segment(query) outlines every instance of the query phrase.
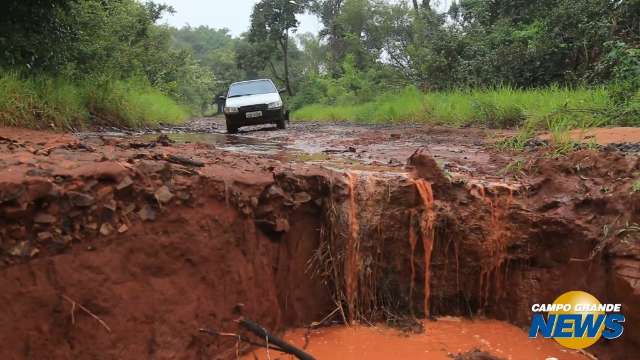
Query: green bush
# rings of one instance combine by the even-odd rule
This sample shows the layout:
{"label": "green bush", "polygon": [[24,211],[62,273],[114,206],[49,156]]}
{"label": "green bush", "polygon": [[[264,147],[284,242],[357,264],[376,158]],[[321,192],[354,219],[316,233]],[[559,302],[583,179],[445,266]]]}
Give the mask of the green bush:
{"label": "green bush", "polygon": [[38,75],[23,77],[14,72],[0,72],[0,126],[18,126],[32,128],[52,128],[63,129],[82,128],[97,124],[132,127],[153,126],[162,123],[177,123],[185,120],[189,114],[183,107],[139,78],[117,81],[86,80],[81,82],[74,82],[61,78],[56,78],[45,75]]}

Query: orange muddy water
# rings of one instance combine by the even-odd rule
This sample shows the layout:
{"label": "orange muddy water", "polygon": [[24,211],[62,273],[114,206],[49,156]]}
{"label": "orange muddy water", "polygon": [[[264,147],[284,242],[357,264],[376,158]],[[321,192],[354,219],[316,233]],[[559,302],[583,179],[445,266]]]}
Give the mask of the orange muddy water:
{"label": "orange muddy water", "polygon": [[[362,327],[364,326],[326,328],[312,331],[309,336],[309,341],[306,351],[319,360],[383,360],[396,359],[411,360],[415,359],[450,360],[457,355],[479,349],[500,359],[545,360],[549,359],[566,360],[584,360],[589,358],[575,351],[563,348],[553,340],[543,339],[529,339],[525,331],[508,323],[492,320],[469,321],[456,318],[447,318],[437,321],[429,321],[425,323],[425,332],[421,334],[409,334],[383,327]],[[244,360],[259,359],[296,359],[271,350],[268,357],[265,349],[260,349],[244,356]],[[298,347],[304,347],[306,329],[298,329],[286,333],[285,339]]]}

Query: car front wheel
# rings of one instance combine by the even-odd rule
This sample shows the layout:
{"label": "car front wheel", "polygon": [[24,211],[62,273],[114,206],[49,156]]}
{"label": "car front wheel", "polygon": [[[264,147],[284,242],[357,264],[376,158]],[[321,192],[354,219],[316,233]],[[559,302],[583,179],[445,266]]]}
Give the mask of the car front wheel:
{"label": "car front wheel", "polygon": [[226,123],[227,133],[232,134],[236,134],[238,131],[238,127],[235,126],[231,124],[232,123],[228,120],[226,120]]}

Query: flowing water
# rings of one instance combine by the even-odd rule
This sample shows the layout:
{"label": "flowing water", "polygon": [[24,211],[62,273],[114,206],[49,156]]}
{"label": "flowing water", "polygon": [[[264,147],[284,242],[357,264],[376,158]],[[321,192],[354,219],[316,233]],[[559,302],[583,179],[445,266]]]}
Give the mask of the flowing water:
{"label": "flowing water", "polygon": [[480,199],[488,205],[490,212],[490,217],[488,231],[486,236],[487,246],[486,260],[480,275],[479,291],[480,307],[483,308],[490,304],[490,294],[494,294],[496,303],[503,294],[503,284],[507,275],[508,267],[508,260],[505,256],[506,252],[506,227],[505,218],[508,214],[509,208],[513,202],[513,197],[514,189],[506,184],[491,184],[492,192],[487,191],[487,186],[480,183],[475,183],[471,185],[471,193],[476,195]]}
{"label": "flowing water", "polygon": [[421,233],[421,237],[423,245],[424,255],[424,313],[425,317],[428,317],[430,313],[429,305],[430,291],[430,277],[431,259],[434,241],[435,220],[436,216],[434,210],[434,197],[432,188],[430,183],[423,179],[417,179],[415,182],[418,193],[422,201],[424,207],[422,220],[420,224]]}
{"label": "flowing water", "polygon": [[415,210],[411,208],[410,213],[409,226],[409,230],[408,237],[411,251],[410,254],[410,267],[411,271],[410,288],[409,294],[410,310],[412,315],[414,315],[413,306],[413,295],[415,288],[415,279],[416,275],[415,262],[415,253],[417,245],[417,240],[415,228],[414,221],[416,214]]}

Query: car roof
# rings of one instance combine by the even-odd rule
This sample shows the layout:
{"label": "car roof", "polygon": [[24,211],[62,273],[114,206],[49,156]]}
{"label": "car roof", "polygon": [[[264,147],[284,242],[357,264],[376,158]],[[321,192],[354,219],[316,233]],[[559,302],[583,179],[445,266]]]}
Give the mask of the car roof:
{"label": "car roof", "polygon": [[253,80],[249,80],[245,81],[235,82],[230,85],[231,86],[239,84],[254,82],[267,81],[273,83],[271,79],[255,79]]}

